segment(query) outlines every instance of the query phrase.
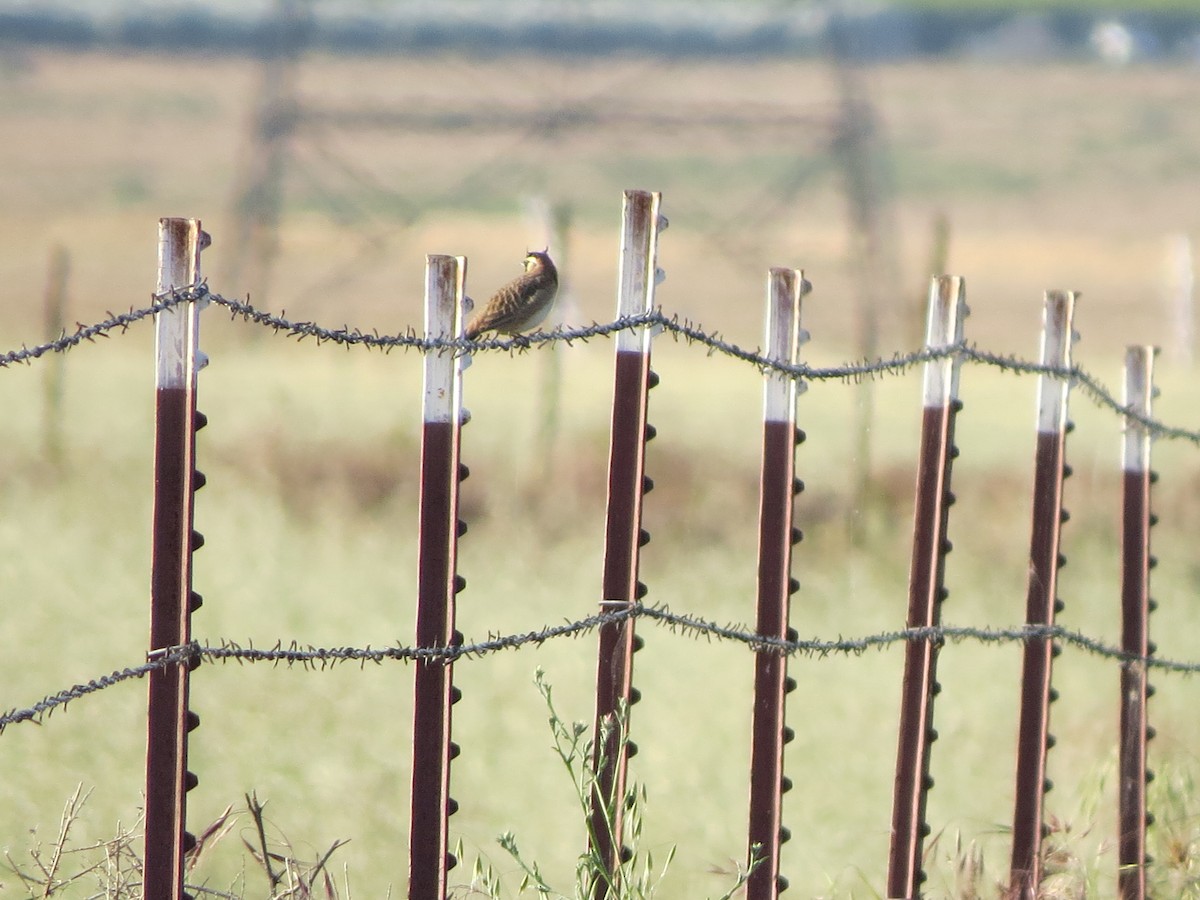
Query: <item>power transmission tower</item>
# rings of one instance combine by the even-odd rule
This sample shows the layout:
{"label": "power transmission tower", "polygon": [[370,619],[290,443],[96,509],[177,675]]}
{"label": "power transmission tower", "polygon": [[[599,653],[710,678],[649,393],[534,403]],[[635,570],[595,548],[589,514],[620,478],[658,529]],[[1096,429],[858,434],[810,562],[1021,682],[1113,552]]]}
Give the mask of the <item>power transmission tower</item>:
{"label": "power transmission tower", "polygon": [[259,94],[249,129],[249,147],[243,164],[233,205],[234,219],[234,237],[226,257],[228,269],[223,275],[223,282],[247,291],[260,300],[269,292],[273,264],[278,250],[278,232],[290,140],[302,116],[296,96],[296,75],[301,58],[311,39],[313,18],[310,0],[276,0],[273,13],[264,24],[263,65]]}

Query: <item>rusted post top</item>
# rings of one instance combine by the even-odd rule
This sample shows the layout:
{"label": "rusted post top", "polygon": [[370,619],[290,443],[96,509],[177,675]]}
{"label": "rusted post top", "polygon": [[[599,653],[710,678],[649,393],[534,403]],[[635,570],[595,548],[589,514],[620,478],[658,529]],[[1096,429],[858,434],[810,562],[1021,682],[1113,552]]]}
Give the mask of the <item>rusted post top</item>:
{"label": "rusted post top", "polygon": [[[1078,336],[1073,330],[1073,316],[1078,292],[1052,290],[1045,293],[1041,347],[1041,365],[1057,369],[1068,369],[1072,364],[1071,349]],[[1044,373],[1039,378],[1038,433],[1057,433],[1066,427],[1067,399],[1071,380],[1062,376]]]}
{"label": "rusted post top", "polygon": [[[943,275],[932,278],[926,337],[926,349],[942,350],[959,345],[963,341],[964,321],[969,312],[965,302],[965,283],[963,277]],[[924,403],[925,407],[946,407],[957,397],[961,358],[955,357],[931,361],[925,366]]]}
{"label": "rusted post top", "polygon": [[[645,314],[653,310],[656,284],[662,279],[656,267],[658,234],[666,227],[667,221],[660,211],[662,193],[637,190],[624,191],[618,305],[618,316],[623,318]],[[618,334],[617,351],[649,352],[650,329],[643,327],[623,330]]]}
{"label": "rusted post top", "polygon": [[[1157,391],[1153,386],[1153,367],[1158,348],[1147,345],[1131,345],[1126,348],[1124,394],[1124,404],[1130,412],[1145,418],[1151,415],[1153,397],[1157,395]],[[1126,417],[1123,425],[1124,433],[1122,465],[1125,472],[1145,472],[1150,468],[1151,432],[1139,421]]]}

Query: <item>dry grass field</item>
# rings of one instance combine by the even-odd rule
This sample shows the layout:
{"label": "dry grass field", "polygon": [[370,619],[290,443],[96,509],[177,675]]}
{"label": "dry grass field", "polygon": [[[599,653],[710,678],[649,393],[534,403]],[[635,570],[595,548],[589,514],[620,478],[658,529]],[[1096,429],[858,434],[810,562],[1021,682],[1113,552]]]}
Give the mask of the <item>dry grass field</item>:
{"label": "dry grass field", "polygon": [[[801,265],[816,287],[806,308],[807,358],[826,365],[854,356],[853,277],[840,171],[828,150],[837,103],[830,71],[821,63],[435,59],[305,61],[296,86],[307,118],[294,139],[274,284],[251,301],[294,318],[394,333],[419,324],[424,253],[467,254],[476,298],[516,272],[521,253],[543,235],[524,207],[530,196],[569,206],[570,324],[612,317],[621,189],[661,189],[671,225],[660,243],[661,305],[751,347],[760,343],[763,274],[769,265]],[[895,195],[889,232],[900,266],[884,315],[884,352],[913,349],[934,217],[950,220],[949,270],[967,276],[970,337],[985,348],[1034,357],[1044,288],[1080,289],[1078,362],[1116,388],[1125,342],[1173,343],[1162,297],[1166,235],[1200,235],[1200,80],[1194,70],[1067,65],[1030,69],[961,64],[886,66],[866,75],[891,152]],[[209,477],[196,517],[208,543],[196,557],[197,638],[339,646],[411,640],[420,359],[286,343],[209,310],[202,328],[213,363],[202,375],[200,465]],[[250,61],[8,52],[0,62],[0,350],[42,340],[41,301],[52,246],[70,251],[69,321],[144,304],[154,284],[157,217],[197,215],[215,238],[203,261],[215,291],[242,297],[249,287],[221,280],[235,228],[231,207],[259,76]],[[57,470],[42,459],[44,362],[0,372],[0,596],[0,707],[16,707],[144,657],[149,547],[152,326],[66,356],[66,462]],[[346,838],[334,861],[362,898],[404,893],[411,670],[399,665],[314,672],[217,664],[197,671],[190,826],[197,830],[253,789],[275,824],[311,856]],[[536,454],[537,386],[547,353],[477,356],[468,374],[464,501],[460,627],[472,639],[586,616],[597,602],[612,344],[600,340],[563,354],[564,423],[549,463]],[[718,621],[752,621],[760,376],[753,368],[662,339],[650,416],[660,433],[649,453],[647,600]],[[719,896],[744,845],[751,656],[741,647],[693,641],[647,625],[635,680],[645,699],[635,710],[636,776],[648,786],[647,846],[680,848],[662,897]],[[878,381],[874,447],[878,493],[868,508],[852,509],[848,491],[855,386],[820,382],[801,398],[801,506],[794,623],[803,636],[864,635],[903,624],[920,377]],[[782,861],[796,897],[877,897],[883,886],[902,651],[897,647],[859,657],[796,660],[785,820],[794,834]],[[585,637],[461,664],[452,838],[510,871],[494,837],[509,828],[558,885],[568,885],[583,829],[553,755],[532,673],[543,666],[565,716],[590,720],[595,641]],[[971,366],[964,372],[947,618],[959,625],[1015,626],[1023,616],[1035,381]],[[961,643],[944,650],[931,801],[933,896],[970,896],[954,884],[954,838],[983,847],[983,896],[1005,877],[1020,649]],[[16,725],[0,738],[0,847],[17,860],[56,829],[60,808],[79,783],[94,789],[77,840],[100,840],[137,815],[144,737],[144,687],[139,682],[77,702],[42,726]],[[1094,897],[1113,897],[1116,671],[1111,664],[1069,649],[1058,661],[1049,811],[1065,824],[1063,866]],[[1062,623],[1112,643],[1118,635],[1117,418],[1074,397]],[[1200,473],[1194,446],[1160,442],[1155,636],[1164,657],[1194,658]],[[1196,773],[1195,684],[1158,675],[1152,760],[1169,788]],[[547,111],[535,124],[447,130],[389,127],[379,114],[465,113]],[[1164,354],[1158,412],[1175,425],[1196,427],[1194,373]],[[213,889],[238,889],[244,819],[201,874]],[[1160,815],[1159,837],[1187,847],[1196,831],[1195,806]],[[566,113],[582,108],[606,113],[603,126],[573,128]],[[869,547],[850,547],[844,525],[854,515],[867,527]],[[735,115],[750,125],[693,124]],[[2,869],[0,896],[19,889]],[[262,891],[248,868],[246,897]]]}

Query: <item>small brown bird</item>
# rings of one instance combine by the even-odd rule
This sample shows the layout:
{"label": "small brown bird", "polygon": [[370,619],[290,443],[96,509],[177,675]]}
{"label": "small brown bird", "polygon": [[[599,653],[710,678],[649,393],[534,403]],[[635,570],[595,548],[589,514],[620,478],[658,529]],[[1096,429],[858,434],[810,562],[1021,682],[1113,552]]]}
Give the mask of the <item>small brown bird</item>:
{"label": "small brown bird", "polygon": [[470,322],[464,332],[467,340],[474,340],[488,330],[506,334],[516,334],[534,328],[546,318],[556,297],[558,286],[557,270],[547,251],[529,251],[525,257],[523,274],[497,291],[486,305]]}

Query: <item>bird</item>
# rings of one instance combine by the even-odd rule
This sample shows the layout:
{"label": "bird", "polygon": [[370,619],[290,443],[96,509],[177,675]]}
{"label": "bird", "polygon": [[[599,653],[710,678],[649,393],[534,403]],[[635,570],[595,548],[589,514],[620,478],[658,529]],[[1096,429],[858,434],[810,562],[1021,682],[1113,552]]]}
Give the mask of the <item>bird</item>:
{"label": "bird", "polygon": [[536,327],[546,318],[556,298],[558,287],[557,270],[546,249],[542,251],[528,251],[524,259],[524,273],[497,291],[482,310],[471,319],[464,333],[465,339],[474,340],[484,333],[490,331],[513,335]]}

